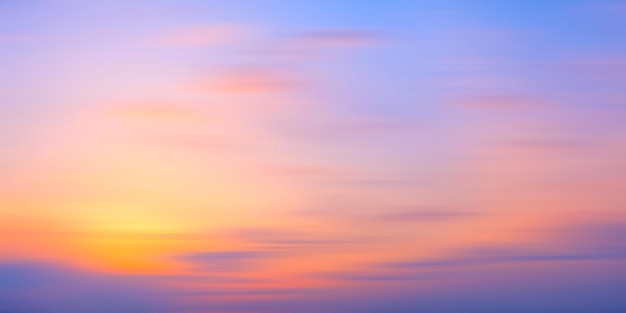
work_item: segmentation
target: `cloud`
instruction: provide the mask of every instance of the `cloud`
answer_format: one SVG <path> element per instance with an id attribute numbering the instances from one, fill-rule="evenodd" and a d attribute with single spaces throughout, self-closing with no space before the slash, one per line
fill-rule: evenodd
<path id="1" fill-rule="evenodd" d="M 306 118 L 293 120 L 288 122 L 281 131 L 288 137 L 293 137 L 303 140 L 320 140 L 324 142 L 335 141 L 335 140 L 342 141 L 350 140 L 349 144 L 354 144 L 353 140 L 386 138 L 392 140 L 396 140 L 404 139 L 421 134 L 420 132 L 424 130 L 424 125 L 412 121 L 408 121 L 397 119 L 391 119 L 360 117 L 346 117 L 334 120 L 322 119 L 317 119 L 308 115 Z"/>
<path id="2" fill-rule="evenodd" d="M 369 277 L 354 277 L 359 287 L 352 285 L 348 288 L 330 288 L 324 291 L 312 291 L 295 298 L 237 298 L 230 301 L 219 301 L 197 307 L 198 311 L 204 310 L 212 312 L 288 312 L 311 313 L 317 312 L 338 313 L 380 313 L 393 312 L 402 313 L 425 312 L 453 313 L 466 311 L 491 313 L 508 312 L 516 313 L 529 312 L 547 313 L 556 311 L 563 312 L 589 313 L 596 312 L 621 313 L 626 306 L 621 290 L 625 287 L 624 280 L 624 273 L 617 275 L 608 274 L 601 269 L 588 267 L 579 267 L 574 269 L 557 268 L 547 271 L 514 273 L 498 271 L 486 272 L 482 271 L 460 277 L 452 282 L 409 280 L 379 280 L 375 287 L 370 288 L 364 287 Z"/>
<path id="3" fill-rule="evenodd" d="M 347 225 L 358 226 L 389 226 L 393 227 L 408 226 L 418 223 L 431 223 L 434 225 L 441 223 L 461 221 L 480 217 L 486 215 L 481 213 L 472 211 L 464 211 L 443 207 L 420 206 L 413 208 L 393 207 L 358 205 L 354 209 L 346 210 L 309 210 L 299 213 L 307 216 L 322 217 L 322 218 L 340 222 Z"/>
<path id="4" fill-rule="evenodd" d="M 340 133 L 379 133 L 411 131 L 422 129 L 420 126 L 413 123 L 405 123 L 397 121 L 387 121 L 379 120 L 377 121 L 355 121 L 342 124 L 330 125 L 326 129 L 331 132 Z"/>
<path id="5" fill-rule="evenodd" d="M 347 184 L 362 187 L 408 187 L 413 186 L 425 184 L 423 183 L 425 182 L 417 179 L 410 179 L 378 178 L 373 178 L 369 179 L 365 178 L 359 179 L 348 179 L 340 181 Z"/>
<path id="6" fill-rule="evenodd" d="M 336 178 L 346 174 L 347 171 L 336 167 L 310 164 L 312 165 L 302 164 L 286 164 L 282 165 L 271 165 L 263 167 L 269 174 L 295 178 Z"/>
<path id="7" fill-rule="evenodd" d="M 261 283 L 267 282 L 266 280 L 259 278 L 247 277 L 243 277 L 235 275 L 227 275 L 220 273 L 216 275 L 195 272 L 192 274 L 169 274 L 141 275 L 142 279 L 159 284 L 178 284 L 182 283 L 187 284 L 200 284 L 204 285 L 217 284 L 221 286 L 228 285 L 235 285 Z"/>
<path id="8" fill-rule="evenodd" d="M 446 221 L 470 218 L 479 216 L 479 214 L 473 212 L 451 211 L 445 208 L 439 209 L 419 208 L 415 210 L 399 211 L 381 214 L 373 216 L 371 217 L 377 221 L 394 222 L 427 222 Z"/>
<path id="9" fill-rule="evenodd" d="M 205 79 L 191 88 L 192 91 L 204 93 L 243 94 L 270 94 L 294 92 L 303 88 L 302 83 L 297 80 L 290 71 L 269 67 L 239 67 L 226 70 L 211 78 Z"/>
<path id="10" fill-rule="evenodd" d="M 192 153 L 217 153 L 215 152 L 234 154 L 248 153 L 252 150 L 252 144 L 245 139 L 221 136 L 211 134 L 191 133 L 186 134 L 167 134 L 146 138 L 143 142 L 150 144 L 154 144 L 162 146 L 166 148 L 180 149 L 183 151 L 188 151 Z"/>
<path id="11" fill-rule="evenodd" d="M 343 48 L 352 48 L 376 45 L 384 43 L 388 38 L 379 32 L 373 30 L 363 29 L 319 29 L 309 31 L 296 33 L 292 35 L 284 37 L 279 37 L 256 47 L 253 51 L 266 57 L 278 57 L 285 61 L 293 61 L 299 59 L 308 61 L 327 54 L 336 52 Z"/>
<path id="12" fill-rule="evenodd" d="M 243 288 L 240 287 L 236 288 L 226 288 L 214 289 L 208 288 L 203 290 L 193 291 L 182 291 L 180 295 L 188 296 L 211 297 L 215 297 L 236 296 L 234 297 L 263 296 L 279 297 L 288 296 L 298 296 L 305 295 L 311 292 L 313 289 L 297 288 Z"/>
<path id="13" fill-rule="evenodd" d="M 576 151 L 581 148 L 585 147 L 584 143 L 579 141 L 562 139 L 553 139 L 544 138 L 540 139 L 516 140 L 510 142 L 510 145 L 515 148 L 519 148 L 529 150 L 554 151 L 571 152 Z"/>
<path id="14" fill-rule="evenodd" d="M 507 249 L 509 248 L 499 249 L 487 248 L 481 249 L 471 250 L 460 256 L 447 258 L 393 263 L 388 264 L 390 268 L 417 268 L 440 267 L 448 267 L 478 265 L 501 263 L 530 262 L 576 261 L 589 260 L 609 260 L 622 259 L 626 258 L 626 251 L 620 251 L 605 250 L 595 251 L 576 251 L 560 253 L 535 251 L 529 250 Z"/>
<path id="15" fill-rule="evenodd" d="M 304 249 L 310 249 L 316 247 L 327 247 L 345 244 L 352 242 L 350 239 L 344 238 L 338 239 L 326 234 L 319 234 L 296 231 L 274 229 L 252 228 L 240 229 L 230 231 L 228 234 L 247 243 L 274 246 L 280 246 L 288 248 L 296 248 L 300 247 Z"/>
<path id="16" fill-rule="evenodd" d="M 173 312 L 175 301 L 164 292 L 141 282 L 141 280 L 127 276 L 107 275 L 88 272 L 56 264 L 40 262 L 15 262 L 11 263 L 0 263 L 0 312 L 46 313 L 77 312 L 110 313 L 131 312 Z"/>
<path id="17" fill-rule="evenodd" d="M 569 225 L 562 227 L 558 227 L 552 230 L 552 234 L 565 245 L 573 246 L 573 248 L 584 249 L 588 251 L 595 251 L 607 255 L 614 255 L 618 257 L 622 255 L 626 255 L 626 242 L 622 239 L 626 237 L 626 223 L 618 218 L 613 221 L 581 221 L 574 225 Z"/>
<path id="18" fill-rule="evenodd" d="M 626 234 L 626 225 L 619 223 L 610 224 L 606 223 L 599 224 L 589 224 L 570 226 L 563 228 L 553 229 L 547 232 L 553 238 L 546 238 L 547 245 L 555 245 L 549 249 L 544 246 L 515 247 L 493 246 L 487 246 L 471 248 L 459 251 L 447 257 L 433 259 L 398 262 L 393 262 L 381 265 L 383 268 L 394 269 L 422 269 L 442 267 L 456 267 L 475 266 L 505 263 L 534 262 L 600 261 L 615 260 L 626 260 L 626 244 L 623 243 L 623 239 Z"/>
<path id="19" fill-rule="evenodd" d="M 116 106 L 112 110 L 114 115 L 131 120 L 138 121 L 169 123 L 186 123 L 199 122 L 203 120 L 201 112 L 198 108 L 183 104 L 157 101 L 146 101 L 144 102 L 129 103 Z"/>
<path id="20" fill-rule="evenodd" d="M 326 279 L 334 281 L 355 282 L 378 282 L 411 281 L 435 279 L 441 277 L 441 274 L 429 272 L 430 273 L 419 273 L 413 272 L 409 273 L 387 272 L 377 272 L 372 269 L 360 272 L 341 272 L 317 273 L 311 276 L 317 278 Z"/>
<path id="21" fill-rule="evenodd" d="M 486 94 L 482 95 L 471 96 L 459 99 L 455 102 L 459 107 L 475 109 L 496 109 L 500 110 L 523 109 L 541 106 L 541 101 L 532 97 L 522 95 L 510 94 Z"/>
<path id="22" fill-rule="evenodd" d="M 626 80 L 626 76 L 625 72 L 626 68 L 626 58 L 620 57 L 598 56 L 574 60 L 566 62 L 564 67 L 571 78 L 579 79 L 588 82 L 595 82 L 604 85 L 608 83 L 622 83 Z"/>
<path id="23" fill-rule="evenodd" d="M 274 251 L 240 250 L 242 251 L 218 251 L 189 253 L 177 256 L 176 260 L 184 262 L 191 265 L 195 270 L 214 271 L 234 271 L 250 269 L 260 265 L 264 261 L 268 259 L 277 257 L 282 254 Z"/>
<path id="24" fill-rule="evenodd" d="M 203 47 L 222 44 L 234 41 L 246 37 L 250 32 L 250 28 L 242 25 L 207 25 L 203 26 L 189 27 L 170 31 L 161 38 L 156 41 L 158 45 L 170 47 Z"/>
<path id="25" fill-rule="evenodd" d="M 348 47 L 368 45 L 379 43 L 383 41 L 384 37 L 379 33 L 370 30 L 356 29 L 329 29 L 323 30 L 314 31 L 298 35 L 295 40 L 305 45 L 311 45 L 317 47 Z"/>

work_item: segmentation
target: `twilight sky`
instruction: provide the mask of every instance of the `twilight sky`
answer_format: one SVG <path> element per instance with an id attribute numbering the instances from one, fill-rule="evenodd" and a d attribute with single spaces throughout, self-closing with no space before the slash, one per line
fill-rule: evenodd
<path id="1" fill-rule="evenodd" d="M 14 313 L 155 313 L 298 313 L 529 312 L 618 313 L 626 311 L 626 18 L 625 0 L 547 0 L 541 1 L 437 0 L 0 0 L 0 312 Z"/>

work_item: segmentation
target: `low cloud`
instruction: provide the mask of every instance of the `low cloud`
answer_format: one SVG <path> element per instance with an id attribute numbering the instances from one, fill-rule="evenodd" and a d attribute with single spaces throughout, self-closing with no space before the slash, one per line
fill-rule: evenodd
<path id="1" fill-rule="evenodd" d="M 549 236 L 543 245 L 527 245 L 519 247 L 511 246 L 487 246 L 470 248 L 454 253 L 447 257 L 400 262 L 395 262 L 383 264 L 382 268 L 395 269 L 422 269 L 444 267 L 458 267 L 488 265 L 503 263 L 536 262 L 598 261 L 626 260 L 626 244 L 623 243 L 623 239 L 626 234 L 626 225 L 619 223 L 595 223 L 597 224 L 572 225 L 565 227 L 547 230 L 543 233 Z"/>
<path id="2" fill-rule="evenodd" d="M 133 312 L 139 313 L 174 312 L 175 302 L 164 290 L 159 290 L 144 283 L 136 277 L 98 274 L 55 264 L 40 262 L 16 262 L 12 263 L 0 263 L 0 311 L 5 312 L 44 313 L 79 312 L 108 313 Z"/>
<path id="3" fill-rule="evenodd" d="M 385 272 L 377 272 L 369 269 L 361 272 L 341 272 L 319 273 L 313 275 L 313 277 L 334 281 L 353 282 L 395 282 L 412 281 L 438 279 L 442 275 L 438 273 L 419 273 L 415 272 L 411 273 Z"/>

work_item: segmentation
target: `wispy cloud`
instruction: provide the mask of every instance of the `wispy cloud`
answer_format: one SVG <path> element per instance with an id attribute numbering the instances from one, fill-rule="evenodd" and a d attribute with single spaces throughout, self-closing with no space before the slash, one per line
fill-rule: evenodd
<path id="1" fill-rule="evenodd" d="M 617 250 L 587 251 L 558 253 L 530 251 L 510 249 L 480 249 L 482 250 L 471 251 L 459 257 L 444 258 L 440 259 L 412 261 L 392 263 L 387 264 L 386 267 L 400 269 L 410 269 L 444 267 L 455 267 L 479 265 L 486 265 L 500 263 L 533 262 L 549 262 L 572 261 L 601 260 L 609 260 L 622 259 L 626 258 L 626 252 Z"/>
<path id="2" fill-rule="evenodd" d="M 487 94 L 483 95 L 478 95 L 470 96 L 458 99 L 454 103 L 461 108 L 476 109 L 481 109 L 485 110 L 489 109 L 504 110 L 515 110 L 533 108 L 539 108 L 545 105 L 541 100 L 530 96 L 515 94 Z"/>
<path id="3" fill-rule="evenodd" d="M 195 85 L 189 87 L 190 90 L 201 93 L 251 94 L 259 94 L 284 93 L 296 91 L 302 88 L 302 83 L 297 80 L 291 71 L 272 67 L 235 67 L 225 70 L 218 74 L 203 79 Z"/>
<path id="4" fill-rule="evenodd" d="M 611 260 L 626 260 L 626 246 L 621 239 L 626 233 L 626 227 L 622 224 L 608 225 L 604 223 L 593 228 L 588 225 L 553 229 L 546 234 L 551 234 L 553 248 L 547 248 L 543 245 L 528 245 L 517 247 L 513 245 L 505 246 L 485 246 L 466 249 L 440 258 L 416 260 L 412 261 L 394 262 L 383 265 L 383 268 L 406 269 L 422 269 L 442 267 L 455 267 L 476 266 L 503 263 L 538 262 L 596 261 Z"/>
<path id="5" fill-rule="evenodd" d="M 116 115 L 122 118 L 131 119 L 140 122 L 160 122 L 191 123 L 203 121 L 203 112 L 198 107 L 182 103 L 177 103 L 156 101 L 154 102 L 147 101 L 143 102 L 131 103 L 113 106 L 112 110 L 112 114 Z"/>
<path id="6" fill-rule="evenodd" d="M 185 48 L 204 47 L 224 44 L 240 40 L 248 36 L 251 32 L 251 28 L 243 25 L 227 25 L 202 25 L 172 30 L 168 32 L 156 40 L 156 44 L 161 46 Z"/>
<path id="7" fill-rule="evenodd" d="M 307 232 L 303 231 L 289 230 L 254 228 L 247 229 L 237 229 L 226 232 L 229 235 L 250 244 L 254 244 L 273 247 L 281 247 L 281 251 L 286 251 L 283 249 L 295 249 L 287 251 L 294 251 L 300 248 L 307 250 L 318 248 L 338 246 L 349 244 L 353 242 L 350 238 L 340 237 L 341 238 L 333 237 L 331 234 Z"/>
<path id="8" fill-rule="evenodd" d="M 301 34 L 295 37 L 295 41 L 305 45 L 309 45 L 320 48 L 329 47 L 347 47 L 369 45 L 383 42 L 386 38 L 380 33 L 375 31 L 360 29 L 329 29 L 325 30 L 319 30 Z"/>
<path id="9" fill-rule="evenodd" d="M 455 211 L 445 208 L 438 209 L 420 208 L 412 210 L 406 210 L 402 211 L 398 210 L 387 213 L 372 216 L 372 218 L 378 221 L 385 222 L 426 222 L 447 221 L 470 218 L 480 216 L 481 214 L 474 212 Z"/>
<path id="10" fill-rule="evenodd" d="M 281 256 L 280 252 L 259 250 L 242 250 L 240 251 L 217 251 L 205 252 L 189 253 L 177 256 L 175 259 L 186 263 L 192 266 L 193 269 L 207 271 L 231 271 L 235 270 L 239 271 L 253 268 L 259 265 L 265 260 Z"/>
<path id="11" fill-rule="evenodd" d="M 440 273 L 426 272 L 413 272 L 409 273 L 403 272 L 378 272 L 372 269 L 366 269 L 360 272 L 340 272 L 318 273 L 311 275 L 314 277 L 333 281 L 356 282 L 398 282 L 409 281 L 430 280 L 442 277 Z"/>

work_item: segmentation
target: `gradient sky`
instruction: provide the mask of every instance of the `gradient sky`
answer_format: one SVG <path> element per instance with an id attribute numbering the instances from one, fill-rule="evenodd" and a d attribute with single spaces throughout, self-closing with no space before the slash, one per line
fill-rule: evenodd
<path id="1" fill-rule="evenodd" d="M 547 312 L 626 312 L 626 12 L 625 1 L 349 0 L 0 0 L 0 313 L 68 312 L 273 313 Z"/>

